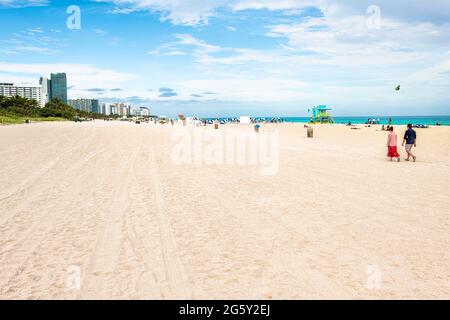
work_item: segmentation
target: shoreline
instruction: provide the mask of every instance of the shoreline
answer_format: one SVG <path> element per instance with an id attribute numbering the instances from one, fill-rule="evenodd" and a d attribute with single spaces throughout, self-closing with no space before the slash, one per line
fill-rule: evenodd
<path id="1" fill-rule="evenodd" d="M 334 126 L 357 127 L 365 127 L 369 128 L 369 125 L 364 123 L 353 123 L 349 126 L 348 123 L 339 122 L 331 123 L 311 123 L 307 121 L 294 121 L 272 122 L 258 122 L 259 124 L 266 125 L 289 125 L 296 124 L 304 126 L 304 125 L 313 126 Z M 0 120 L 0 126 L 27 125 L 24 120 L 29 119 L 31 124 L 43 123 L 66 122 L 73 122 L 75 121 L 62 118 L 41 118 L 37 119 L 29 118 L 24 118 L 17 122 L 4 122 Z M 422 127 L 414 127 L 414 129 L 422 129 L 444 127 L 450 127 L 450 124 L 427 124 Z M 387 126 L 388 124 L 381 123 L 379 124 L 370 124 L 370 127 L 378 127 Z M 228 122 L 224 124 L 220 124 L 220 126 L 233 125 L 242 125 L 239 123 Z M 407 123 L 403 124 L 393 123 L 392 126 L 397 127 L 406 127 Z M 102 118 L 86 122 L 103 122 Z M 251 126 L 257 124 L 256 123 L 244 124 L 243 125 Z M 119 118 L 116 120 L 112 120 L 112 122 L 121 122 Z M 212 124 L 207 124 L 207 128 L 213 126 Z M 145 123 L 141 123 L 142 127 L 146 125 Z M 219 119 L 229 119 L 227 118 L 216 118 Z M 165 124 L 165 126 L 170 126 L 170 124 Z"/>
<path id="2" fill-rule="evenodd" d="M 450 126 L 450 116 L 425 116 L 421 117 L 412 116 L 408 117 L 392 117 L 392 121 L 391 125 L 406 125 L 410 123 L 414 125 L 441 126 Z M 310 123 L 310 117 L 251 117 L 251 119 L 267 119 L 260 122 L 270 122 L 271 119 L 278 119 L 285 123 Z M 367 125 L 367 121 L 369 117 L 333 117 L 335 124 L 347 124 L 350 122 L 355 125 Z M 389 125 L 389 117 L 380 117 L 380 124 L 371 124 L 374 125 Z M 234 119 L 229 117 L 224 117 L 222 118 L 201 118 L 199 119 L 214 120 L 218 119 L 223 120 Z M 370 120 L 379 119 L 370 117 Z"/>

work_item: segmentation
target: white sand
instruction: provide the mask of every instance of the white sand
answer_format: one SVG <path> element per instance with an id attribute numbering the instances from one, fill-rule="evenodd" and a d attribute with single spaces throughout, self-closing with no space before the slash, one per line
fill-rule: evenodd
<path id="1" fill-rule="evenodd" d="M 262 177 L 258 166 L 176 166 L 170 157 L 173 144 L 170 139 L 174 127 L 97 122 L 93 123 L 53 123 L 0 127 L 0 299 L 96 298 L 155 299 L 183 298 L 204 299 L 279 299 L 330 298 L 359 299 L 450 298 L 450 127 L 438 127 L 419 131 L 418 163 L 390 163 L 385 157 L 386 134 L 370 127 L 355 131 L 343 126 L 317 126 L 315 139 L 306 139 L 303 125 L 286 124 L 272 127 L 280 129 L 280 163 L 278 175 Z"/>

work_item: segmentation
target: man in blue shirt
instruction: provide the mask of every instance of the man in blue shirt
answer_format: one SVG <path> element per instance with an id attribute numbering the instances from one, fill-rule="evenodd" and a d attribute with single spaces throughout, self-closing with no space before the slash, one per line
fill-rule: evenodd
<path id="1" fill-rule="evenodd" d="M 404 139 L 402 145 L 403 146 L 404 146 L 406 142 L 406 151 L 408 155 L 406 161 L 410 161 L 411 156 L 412 157 L 414 162 L 416 162 L 416 157 L 412 152 L 412 148 L 417 146 L 416 142 L 417 138 L 416 132 L 412 129 L 412 124 L 408 124 L 408 128 L 406 132 L 405 131 Z"/>

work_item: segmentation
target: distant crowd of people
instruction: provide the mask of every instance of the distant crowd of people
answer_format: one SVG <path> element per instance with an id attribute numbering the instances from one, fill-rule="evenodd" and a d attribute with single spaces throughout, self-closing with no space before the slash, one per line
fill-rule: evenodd
<path id="1" fill-rule="evenodd" d="M 376 119 L 371 119 L 369 118 L 366 122 L 365 124 L 368 125 L 379 125 L 380 123 L 380 118 Z"/>

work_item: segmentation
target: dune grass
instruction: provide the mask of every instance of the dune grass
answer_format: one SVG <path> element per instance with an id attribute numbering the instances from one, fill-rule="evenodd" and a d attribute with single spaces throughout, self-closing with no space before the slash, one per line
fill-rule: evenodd
<path id="1" fill-rule="evenodd" d="M 24 124 L 26 119 L 28 119 L 32 122 L 44 122 L 63 121 L 67 121 L 67 119 L 54 117 L 27 117 L 11 115 L 0 115 L 0 125 L 1 125 Z"/>

